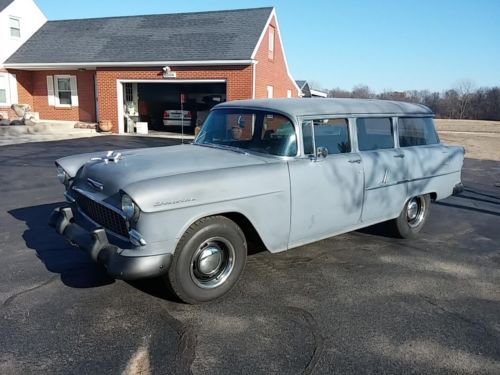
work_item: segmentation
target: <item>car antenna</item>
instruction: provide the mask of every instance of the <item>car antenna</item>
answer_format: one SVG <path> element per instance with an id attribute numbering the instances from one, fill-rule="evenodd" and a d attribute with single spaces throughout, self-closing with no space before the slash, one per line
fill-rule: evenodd
<path id="1" fill-rule="evenodd" d="M 181 113 L 181 143 L 183 146 L 184 142 L 184 114 L 183 105 L 185 101 L 185 94 L 183 93 L 180 94 Z"/>

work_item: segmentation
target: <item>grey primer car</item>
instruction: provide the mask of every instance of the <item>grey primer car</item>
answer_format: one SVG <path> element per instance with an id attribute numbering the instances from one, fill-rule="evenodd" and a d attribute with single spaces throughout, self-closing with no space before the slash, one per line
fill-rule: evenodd
<path id="1" fill-rule="evenodd" d="M 464 189 L 460 179 L 465 149 L 441 144 L 434 126 L 432 112 L 424 106 L 392 101 L 341 99 L 271 99 L 227 102 L 214 107 L 192 145 L 104 152 L 66 157 L 56 161 L 59 179 L 66 187 L 67 205 L 54 210 L 50 222 L 57 232 L 88 253 L 94 260 L 103 264 L 112 276 L 126 280 L 160 276 L 182 301 L 189 303 L 209 301 L 224 295 L 235 285 L 244 268 L 249 244 L 259 244 L 274 253 L 382 222 L 387 222 L 392 233 L 403 238 L 412 238 L 420 231 L 428 216 L 431 200 L 441 200 Z"/>

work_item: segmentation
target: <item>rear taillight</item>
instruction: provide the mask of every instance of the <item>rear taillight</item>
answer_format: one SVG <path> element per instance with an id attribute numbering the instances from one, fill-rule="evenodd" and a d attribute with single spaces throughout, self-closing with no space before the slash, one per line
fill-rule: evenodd
<path id="1" fill-rule="evenodd" d="M 190 118 L 192 117 L 192 112 L 190 111 L 187 112 L 187 117 Z"/>
<path id="2" fill-rule="evenodd" d="M 168 119 L 169 117 L 169 112 L 168 111 L 164 111 L 163 119 L 164 117 L 164 119 Z"/>

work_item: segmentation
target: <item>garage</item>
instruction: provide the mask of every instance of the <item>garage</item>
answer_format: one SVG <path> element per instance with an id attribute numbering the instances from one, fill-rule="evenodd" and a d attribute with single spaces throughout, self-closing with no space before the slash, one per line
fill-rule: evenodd
<path id="1" fill-rule="evenodd" d="M 135 81 L 128 80 L 119 82 L 118 89 L 122 94 L 120 99 L 122 112 L 120 127 L 121 132 L 128 133 L 140 132 L 147 125 L 148 131 L 159 132 L 169 132 L 194 134 L 195 127 L 201 125 L 211 109 L 216 105 L 227 100 L 227 86 L 225 80 L 203 80 L 197 81 L 179 80 L 167 82 L 163 81 L 139 80 Z"/>

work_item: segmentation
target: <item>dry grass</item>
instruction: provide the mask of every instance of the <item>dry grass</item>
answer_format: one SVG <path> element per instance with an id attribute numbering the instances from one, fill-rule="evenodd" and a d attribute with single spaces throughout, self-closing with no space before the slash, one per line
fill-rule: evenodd
<path id="1" fill-rule="evenodd" d="M 466 157 L 471 158 L 487 160 L 493 160 L 500 161 L 500 121 L 459 120 L 446 120 L 436 119 L 435 122 L 442 142 L 448 144 L 465 146 Z"/>
<path id="2" fill-rule="evenodd" d="M 494 121 L 472 120 L 458 120 L 440 119 L 436 119 L 435 121 L 438 131 L 471 132 L 475 132 L 500 133 L 500 121 Z"/>

